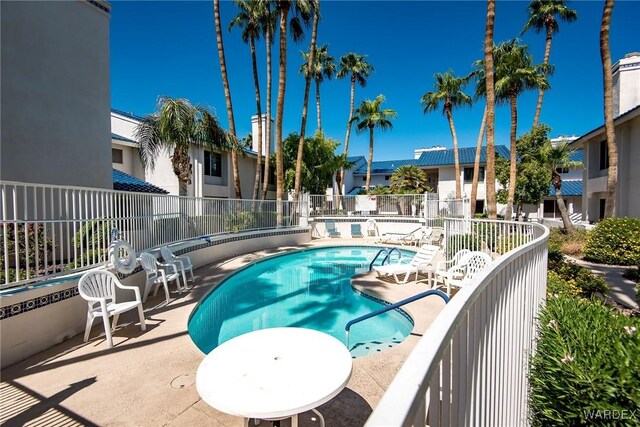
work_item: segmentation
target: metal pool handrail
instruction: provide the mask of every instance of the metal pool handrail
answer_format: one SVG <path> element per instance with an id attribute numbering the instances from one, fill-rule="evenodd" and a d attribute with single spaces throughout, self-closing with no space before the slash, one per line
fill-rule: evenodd
<path id="1" fill-rule="evenodd" d="M 373 266 L 373 265 L 381 253 L 385 252 L 387 254 L 386 255 L 381 264 L 382 266 L 388 260 L 390 256 L 393 251 L 397 251 L 399 254 L 399 258 L 401 258 L 402 254 L 399 249 L 395 247 L 389 248 L 384 248 L 380 249 L 371 262 L 369 266 L 369 271 L 371 271 Z"/>
<path id="2" fill-rule="evenodd" d="M 355 324 L 386 312 L 400 307 L 407 304 L 431 295 L 436 295 L 442 298 L 445 302 L 445 304 L 449 302 L 449 297 L 441 291 L 437 290 L 428 290 L 423 292 L 389 305 L 377 310 L 361 316 L 348 322 L 345 327 L 347 349 L 349 346 L 349 334 L 351 326 Z"/>

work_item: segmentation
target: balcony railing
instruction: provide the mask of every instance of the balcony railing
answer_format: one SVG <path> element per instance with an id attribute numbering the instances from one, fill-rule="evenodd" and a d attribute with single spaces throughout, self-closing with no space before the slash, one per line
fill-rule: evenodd
<path id="1" fill-rule="evenodd" d="M 114 228 L 138 251 L 195 238 L 251 230 L 298 226 L 300 214 L 297 202 L 281 202 L 282 218 L 278 225 L 278 202 L 225 199 L 209 199 L 116 191 L 110 190 L 30 184 L 1 181 L 0 186 L 0 239 L 4 247 L 0 255 L 0 290 L 24 285 L 49 277 L 104 264 L 108 259 L 111 232 Z"/>
<path id="2" fill-rule="evenodd" d="M 472 283 L 463 287 L 444 308 L 412 351 L 367 422 L 365 426 L 511 426 L 528 425 L 528 359 L 535 350 L 535 331 L 536 321 L 546 290 L 546 278 L 548 230 L 543 226 L 532 223 L 524 223 L 445 219 L 447 252 L 454 252 L 472 242 L 476 247 L 499 255 L 492 266 Z"/>

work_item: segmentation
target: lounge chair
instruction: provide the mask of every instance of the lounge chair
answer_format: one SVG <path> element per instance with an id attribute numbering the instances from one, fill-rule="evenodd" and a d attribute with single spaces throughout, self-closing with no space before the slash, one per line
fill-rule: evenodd
<path id="1" fill-rule="evenodd" d="M 351 224 L 351 237 L 354 238 L 363 238 L 364 236 L 361 229 L 361 224 L 357 223 L 353 224 Z"/>
<path id="2" fill-rule="evenodd" d="M 383 233 L 376 241 L 376 243 L 394 244 L 401 245 L 411 245 L 415 244 L 419 245 L 428 231 L 424 227 L 420 227 L 408 233 Z"/>
<path id="3" fill-rule="evenodd" d="M 113 347 L 112 336 L 112 332 L 116 327 L 120 313 L 137 308 L 142 331 L 146 331 L 146 327 L 140 291 L 136 286 L 123 286 L 114 274 L 105 270 L 97 270 L 85 273 L 80 279 L 78 285 L 79 295 L 88 302 L 87 322 L 85 330 L 84 341 L 87 342 L 93 322 L 96 317 L 102 317 L 107 341 L 109 349 Z M 116 288 L 133 291 L 136 299 L 117 302 L 116 297 Z M 113 316 L 113 324 L 109 325 L 109 316 Z"/>
<path id="4" fill-rule="evenodd" d="M 434 288 L 439 287 L 441 284 L 447 288 L 447 296 L 450 296 L 451 286 L 461 287 L 468 284 L 480 273 L 491 264 L 492 260 L 488 254 L 478 251 L 464 253 L 460 258 L 459 261 L 445 271 L 436 271 Z"/>
<path id="5" fill-rule="evenodd" d="M 334 220 L 328 220 L 326 221 L 325 222 L 325 227 L 327 232 L 327 236 L 332 238 L 341 237 L 341 233 L 336 229 L 336 225 Z"/>
<path id="6" fill-rule="evenodd" d="M 431 233 L 427 236 L 426 236 L 424 241 L 425 243 L 439 246 L 441 243 L 443 236 L 444 231 L 443 228 L 437 227 L 433 227 Z"/>
<path id="7" fill-rule="evenodd" d="M 430 271 L 426 269 L 431 265 L 439 250 L 439 247 L 431 245 L 423 245 L 410 261 L 407 263 L 399 263 L 389 264 L 373 267 L 379 277 L 393 276 L 397 284 L 404 284 L 408 282 L 411 274 L 415 274 L 415 280 L 418 281 L 418 273 L 421 271 Z"/>

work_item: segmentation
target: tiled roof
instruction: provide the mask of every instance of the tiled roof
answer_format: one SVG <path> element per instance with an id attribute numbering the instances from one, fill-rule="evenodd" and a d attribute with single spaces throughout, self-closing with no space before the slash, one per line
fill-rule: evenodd
<path id="1" fill-rule="evenodd" d="M 422 153 L 420 157 L 417 161 L 417 166 L 425 167 L 430 166 L 435 166 L 454 165 L 454 149 L 447 149 L 445 150 L 427 151 Z M 476 148 L 473 147 L 458 148 L 459 164 L 473 164 L 475 160 Z M 495 148 L 497 154 L 505 158 L 509 159 L 509 149 L 503 145 L 497 145 Z M 480 163 L 486 163 L 486 147 L 483 146 L 480 157 Z"/>
<path id="2" fill-rule="evenodd" d="M 127 112 L 120 110 L 112 108 L 111 111 L 113 113 L 119 114 L 119 115 L 130 118 L 135 120 L 140 121 L 144 118 L 143 117 L 136 115 L 132 113 Z"/>
<path id="3" fill-rule="evenodd" d="M 561 191 L 563 196 L 582 196 L 583 183 L 582 179 L 576 179 L 574 180 L 562 180 Z M 549 186 L 549 197 L 555 197 L 555 189 L 551 183 Z"/>
<path id="4" fill-rule="evenodd" d="M 168 194 L 168 191 L 135 177 L 125 173 L 116 169 L 112 169 L 112 174 L 113 186 L 114 190 L 136 192 Z"/>
<path id="5" fill-rule="evenodd" d="M 135 145 L 136 141 L 133 140 L 123 136 L 116 134 L 112 132 L 111 134 L 111 138 L 114 139 L 127 142 L 134 143 Z"/>

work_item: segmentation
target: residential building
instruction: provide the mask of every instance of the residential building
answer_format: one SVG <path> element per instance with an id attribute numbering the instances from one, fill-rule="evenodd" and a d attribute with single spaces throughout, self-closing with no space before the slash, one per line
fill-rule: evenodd
<path id="1" fill-rule="evenodd" d="M 637 193 L 640 186 L 640 170 L 637 166 L 640 162 L 640 52 L 627 55 L 613 66 L 614 129 L 618 156 L 618 180 L 616 192 L 615 217 L 640 217 L 640 198 Z M 594 222 L 603 218 L 607 186 L 609 163 L 608 149 L 604 124 L 589 132 L 572 142 L 572 146 L 584 150 L 584 163 L 582 203 L 584 220 Z"/>
<path id="2" fill-rule="evenodd" d="M 100 0 L 86 1 L 52 2 L 0 1 L 1 59 L 2 64 L 1 117 L 2 140 L 0 147 L 0 179 L 20 182 L 108 188 L 112 187 L 112 172 L 109 162 L 109 140 L 110 78 L 109 39 L 110 3 Z"/>

